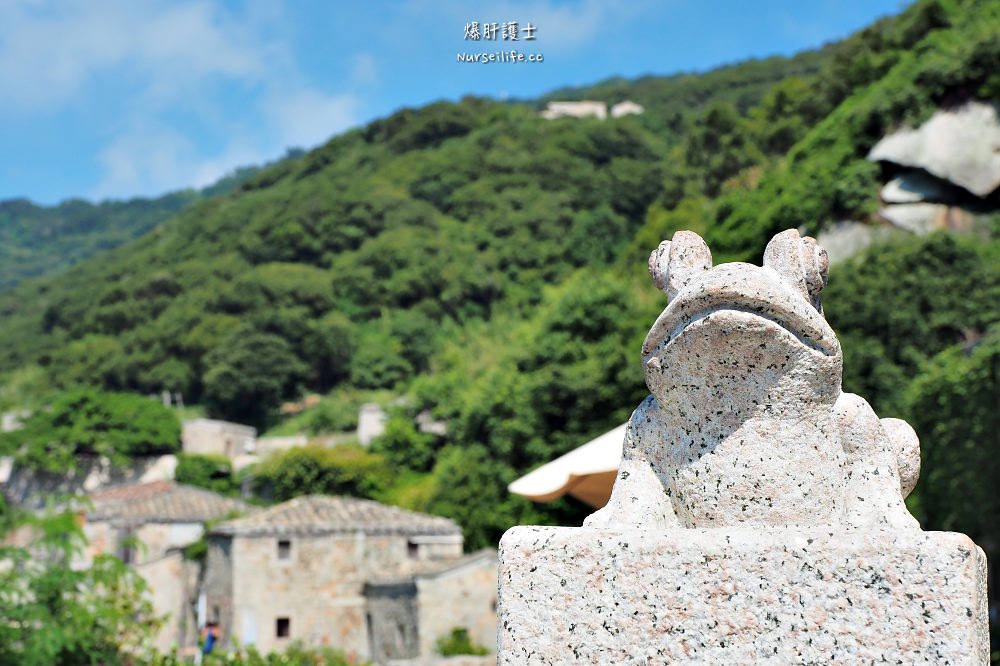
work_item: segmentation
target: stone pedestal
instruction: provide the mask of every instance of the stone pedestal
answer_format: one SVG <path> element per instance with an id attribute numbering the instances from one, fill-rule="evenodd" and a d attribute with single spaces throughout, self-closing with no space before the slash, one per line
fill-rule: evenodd
<path id="1" fill-rule="evenodd" d="M 968 537 L 955 533 L 812 528 L 778 529 L 720 528 L 655 531 L 634 529 L 515 527 L 501 540 L 498 650 L 499 664 L 635 664 L 702 663 L 711 664 L 880 663 L 986 664 L 988 643 L 985 555 Z"/>

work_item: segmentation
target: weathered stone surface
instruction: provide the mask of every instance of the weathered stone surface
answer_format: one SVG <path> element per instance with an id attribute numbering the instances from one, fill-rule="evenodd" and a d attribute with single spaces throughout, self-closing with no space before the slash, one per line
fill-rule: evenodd
<path id="1" fill-rule="evenodd" d="M 645 664 L 688 663 L 711 664 L 888 663 L 987 664 L 985 556 L 965 535 L 922 531 L 757 529 L 740 528 L 655 531 L 536 527 L 510 529 L 501 542 L 499 629 L 499 664 Z"/>
<path id="2" fill-rule="evenodd" d="M 924 235 L 938 229 L 945 228 L 948 207 L 942 204 L 924 203 L 911 203 L 890 205 L 885 207 L 879 211 L 879 215 L 894 226 L 918 235 Z"/>
<path id="3" fill-rule="evenodd" d="M 894 234 L 903 233 L 887 225 L 875 225 L 849 220 L 842 220 L 826 227 L 823 231 L 817 235 L 817 243 L 827 250 L 830 264 L 832 265 L 850 258 L 873 243 L 885 240 Z"/>
<path id="4" fill-rule="evenodd" d="M 882 139 L 869 153 L 868 159 L 924 169 L 928 172 L 962 187 L 980 197 L 985 197 L 1000 186 L 1000 123 L 997 104 L 970 101 L 953 109 L 940 110 L 918 129 L 904 129 Z"/>
<path id="5" fill-rule="evenodd" d="M 465 627 L 476 641 L 495 635 L 496 553 L 489 552 L 462 556 L 461 529 L 453 521 L 356 498 L 306 495 L 272 507 L 255 515 L 218 524 L 209 532 L 204 589 L 208 619 L 219 622 L 221 647 L 254 644 L 260 651 L 283 650 L 297 639 L 308 645 L 329 645 L 344 651 L 350 659 L 387 662 L 413 658 L 415 663 L 430 663 L 435 640 L 456 627 Z"/>
<path id="6" fill-rule="evenodd" d="M 900 446 L 892 441 L 865 400 L 841 391 L 842 357 L 838 339 L 823 317 L 820 294 L 826 282 L 828 258 L 815 241 L 791 229 L 774 237 L 765 251 L 763 267 L 734 263 L 711 267 L 711 257 L 699 236 L 679 231 L 670 243 L 662 243 L 649 260 L 654 283 L 667 293 L 669 302 L 651 329 L 642 348 L 646 382 L 652 394 L 634 411 L 626 432 L 621 466 L 609 504 L 586 521 L 592 527 L 719 527 L 745 524 L 763 527 L 891 525 L 914 529 L 918 526 L 903 504 L 899 478 Z"/>
<path id="7" fill-rule="evenodd" d="M 65 496 L 92 492 L 104 488 L 139 482 L 148 482 L 172 479 L 176 463 L 176 456 L 135 456 L 127 466 L 115 466 L 108 458 L 90 455 L 77 455 L 77 469 L 72 472 L 51 472 L 15 464 L 12 457 L 0 462 L 0 488 L 8 502 L 30 509 L 42 509 L 52 496 Z"/>
<path id="8" fill-rule="evenodd" d="M 828 257 L 816 241 L 790 229 L 775 236 L 765 250 L 763 267 L 740 263 L 712 266 L 710 251 L 695 234 L 681 231 L 651 254 L 649 268 L 655 284 L 669 300 L 641 347 L 646 383 L 651 393 L 634 412 L 625 430 L 622 460 L 609 503 L 586 520 L 583 528 L 513 528 L 501 540 L 498 647 L 499 663 L 869 663 L 985 663 L 987 652 L 985 556 L 965 535 L 922 532 L 903 502 L 919 476 L 919 442 L 911 427 L 896 419 L 879 419 L 863 397 L 841 391 L 842 358 L 839 342 L 824 318 L 820 295 L 827 282 Z"/>

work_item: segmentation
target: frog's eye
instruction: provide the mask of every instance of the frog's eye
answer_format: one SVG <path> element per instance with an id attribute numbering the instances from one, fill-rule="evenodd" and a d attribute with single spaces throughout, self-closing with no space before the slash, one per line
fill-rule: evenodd
<path id="1" fill-rule="evenodd" d="M 669 300 L 673 300 L 677 293 L 691 282 L 697 276 L 712 267 L 712 257 L 709 248 L 698 234 L 688 231 L 677 231 L 671 241 L 663 241 L 651 254 L 649 260 L 649 271 L 657 288 L 665 292 Z"/>
<path id="2" fill-rule="evenodd" d="M 812 237 L 800 237 L 796 230 L 790 229 L 775 235 L 768 244 L 764 254 L 764 265 L 774 270 L 790 285 L 800 292 L 822 313 L 820 293 L 827 283 L 828 267 L 828 254 Z"/>
<path id="3" fill-rule="evenodd" d="M 826 250 L 817 244 L 815 239 L 809 236 L 801 238 L 800 249 L 802 266 L 806 288 L 811 299 L 818 303 L 820 293 L 826 285 L 828 280 L 829 258 Z"/>

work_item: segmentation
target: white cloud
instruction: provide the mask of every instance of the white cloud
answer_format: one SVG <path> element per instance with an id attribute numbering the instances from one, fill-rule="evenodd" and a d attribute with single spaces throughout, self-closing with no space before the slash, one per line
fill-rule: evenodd
<path id="1" fill-rule="evenodd" d="M 213 184 L 239 167 L 262 163 L 279 155 L 273 152 L 264 153 L 245 137 L 238 136 L 216 154 L 205 156 L 190 139 L 167 126 L 146 124 L 122 133 L 103 149 L 97 157 L 102 170 L 101 180 L 88 195 L 96 199 L 140 195 L 157 195 L 167 191 L 189 187 L 200 188 Z"/>
<path id="2" fill-rule="evenodd" d="M 275 96 L 265 103 L 265 110 L 285 147 L 312 147 L 355 124 L 360 103 L 358 99 L 351 94 L 329 95 L 315 90 L 304 89 Z"/>
<path id="3" fill-rule="evenodd" d="M 346 90 L 322 91 L 306 79 L 295 62 L 290 31 L 277 5 L 250 3 L 241 10 L 228 11 L 221 3 L 208 0 L 15 0 L 0 6 L 0 116 L 10 123 L 26 115 L 67 113 L 74 118 L 84 109 L 94 109 L 94 96 L 112 90 L 116 105 L 106 118 L 113 119 L 113 132 L 95 158 L 100 172 L 90 195 L 102 198 L 153 195 L 177 188 L 207 185 L 238 167 L 273 159 L 290 146 L 311 147 L 357 123 L 361 101 Z M 360 53 L 353 58 L 353 84 L 374 84 L 378 74 L 372 54 Z"/>
<path id="4" fill-rule="evenodd" d="M 102 179 L 91 194 L 97 198 L 122 195 L 123 193 L 148 194 L 162 183 L 185 183 L 191 178 L 190 168 L 196 157 L 194 146 L 182 135 L 166 127 L 145 127 L 140 131 L 134 131 L 119 136 L 101 151 L 98 160 L 103 170 Z"/>
<path id="5" fill-rule="evenodd" d="M 261 55 L 254 42 L 252 28 L 202 2 L 168 3 L 152 0 L 138 2 L 109 0 L 97 2 L 33 3 L 18 2 L 0 7 L 0 21 L 4 36 L 0 43 L 0 88 L 4 93 L 6 108 L 19 107 L 34 113 L 49 110 L 69 101 L 101 77 L 123 77 L 147 93 L 170 81 L 199 83 L 207 77 L 219 76 L 254 79 L 263 69 Z"/>
<path id="6" fill-rule="evenodd" d="M 311 148 L 356 124 L 359 100 L 349 94 L 329 95 L 310 89 L 298 89 L 293 92 L 284 91 L 267 95 L 260 102 L 266 136 L 260 137 L 261 131 L 251 131 L 244 127 L 233 127 L 228 144 L 220 150 L 206 155 L 192 140 L 166 125 L 143 122 L 120 134 L 103 149 L 97 158 L 103 176 L 88 196 L 99 199 L 139 195 L 151 196 L 177 189 L 208 186 L 241 166 L 259 164 L 279 156 L 289 147 Z"/>

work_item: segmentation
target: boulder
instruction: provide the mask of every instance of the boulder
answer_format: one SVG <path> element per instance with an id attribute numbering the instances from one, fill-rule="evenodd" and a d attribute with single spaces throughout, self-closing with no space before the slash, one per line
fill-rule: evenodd
<path id="1" fill-rule="evenodd" d="M 982 199 L 1000 187 L 1000 123 L 997 104 L 970 101 L 957 107 L 939 110 L 926 122 L 917 129 L 903 129 L 884 138 L 869 152 L 868 160 L 883 161 L 924 170 L 963 188 Z"/>
<path id="2" fill-rule="evenodd" d="M 948 206 L 944 204 L 928 203 L 890 204 L 879 211 L 879 216 L 890 223 L 895 227 L 920 235 L 926 234 L 939 229 L 962 233 L 971 231 L 974 220 L 972 213 L 960 207 Z"/>
<path id="3" fill-rule="evenodd" d="M 888 221 L 894 226 L 911 232 L 918 235 L 923 235 L 935 230 L 946 227 L 947 206 L 941 204 L 921 203 L 906 203 L 887 206 L 879 211 L 879 216 Z"/>
<path id="4" fill-rule="evenodd" d="M 817 243 L 827 250 L 830 266 L 843 261 L 860 252 L 873 243 L 883 241 L 895 234 L 903 234 L 889 225 L 873 225 L 851 220 L 842 220 L 830 225 L 817 235 Z"/>

